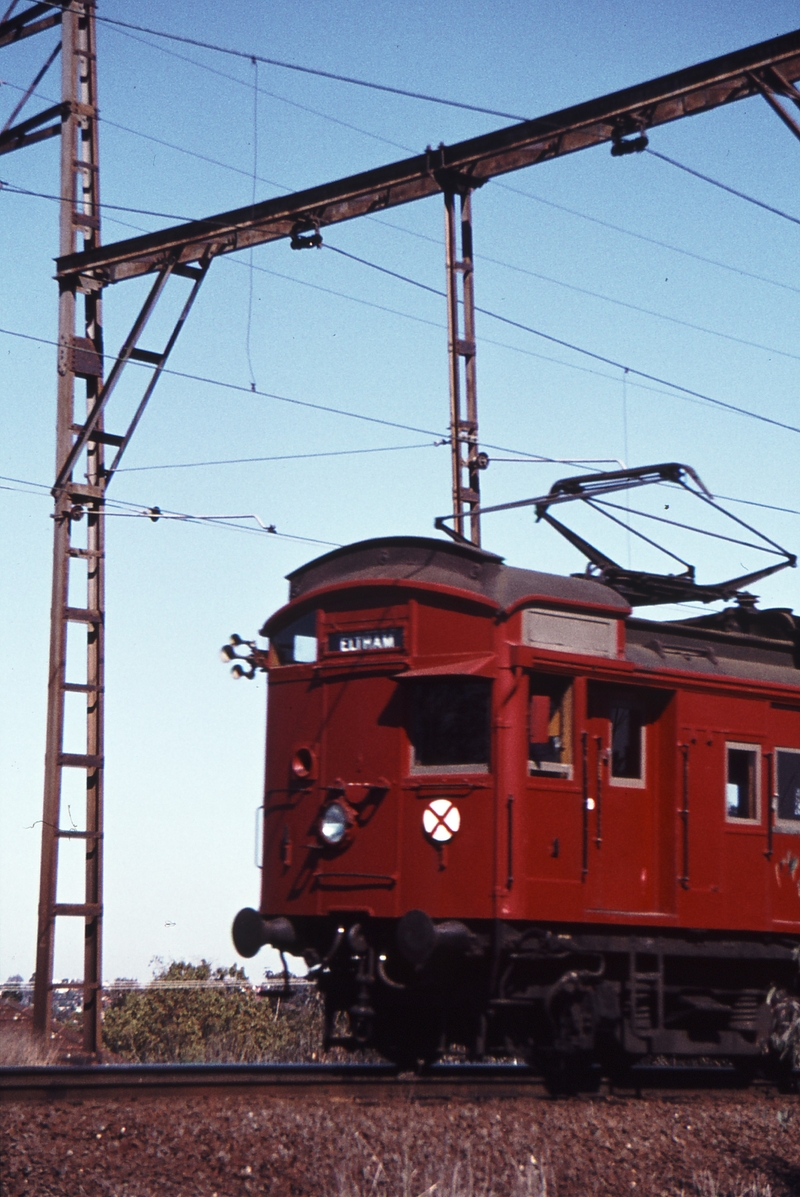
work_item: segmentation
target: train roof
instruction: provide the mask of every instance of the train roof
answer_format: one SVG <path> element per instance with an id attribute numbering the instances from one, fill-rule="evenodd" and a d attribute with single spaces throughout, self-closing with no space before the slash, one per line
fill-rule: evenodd
<path id="1" fill-rule="evenodd" d="M 477 594 L 495 601 L 502 611 L 529 597 L 605 608 L 626 616 L 631 608 L 624 598 L 608 586 L 589 578 L 559 575 L 507 566 L 502 557 L 470 545 L 424 537 L 396 536 L 366 540 L 334 550 L 298 568 L 288 575 L 291 600 L 329 585 L 370 580 L 401 581 L 445 585 Z"/>
<path id="2" fill-rule="evenodd" d="M 500 556 L 467 544 L 422 537 L 398 536 L 371 539 L 344 546 L 315 559 L 288 574 L 291 601 L 330 587 L 348 583 L 405 581 L 444 586 L 483 597 L 505 612 L 527 602 L 563 603 L 606 612 L 627 622 L 625 658 L 642 669 L 660 671 L 666 668 L 714 676 L 724 675 L 797 687 L 800 664 L 800 620 L 788 609 L 758 609 L 753 600 L 699 616 L 667 621 L 649 620 L 634 615 L 626 599 L 609 585 L 585 576 L 565 576 L 507 566 Z M 283 609 L 270 618 L 261 633 L 271 636 L 273 624 L 281 624 L 286 617 Z"/>

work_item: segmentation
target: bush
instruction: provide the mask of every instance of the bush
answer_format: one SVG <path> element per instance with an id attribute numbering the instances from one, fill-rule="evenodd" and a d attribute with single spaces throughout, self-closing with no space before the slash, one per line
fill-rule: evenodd
<path id="1" fill-rule="evenodd" d="M 174 961 L 153 978 L 161 983 L 216 982 L 215 986 L 169 989 L 154 986 L 127 992 L 109 987 L 110 1004 L 103 1015 L 103 1040 L 107 1049 L 125 1060 L 141 1062 L 218 1062 L 309 1061 L 320 1056 L 322 1043 L 321 1003 L 314 989 L 303 989 L 288 998 L 284 995 L 261 996 L 252 990 L 243 969 L 236 967 L 214 969 L 205 959 L 198 965 Z"/>

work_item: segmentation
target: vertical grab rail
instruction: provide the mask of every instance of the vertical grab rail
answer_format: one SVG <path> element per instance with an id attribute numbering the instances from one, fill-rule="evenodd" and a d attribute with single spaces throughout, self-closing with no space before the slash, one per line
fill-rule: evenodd
<path id="1" fill-rule="evenodd" d="M 689 889 L 689 744 L 680 744 L 682 756 L 682 807 L 680 813 L 682 824 L 682 844 L 683 866 L 682 876 L 678 880 L 683 889 Z"/>
<path id="2" fill-rule="evenodd" d="M 767 860 L 770 860 L 773 853 L 773 840 L 774 812 L 776 795 L 774 791 L 775 787 L 775 773 L 773 752 L 764 753 L 767 771 L 767 847 L 763 854 Z"/>
<path id="3" fill-rule="evenodd" d="M 582 880 L 585 880 L 588 870 L 589 822 L 588 769 L 588 733 L 584 730 L 581 734 L 582 754 L 582 812 L 583 816 L 582 835 Z"/>
<path id="4" fill-rule="evenodd" d="M 513 868 L 513 810 L 514 798 L 513 794 L 509 794 L 507 800 L 507 889 L 510 890 L 513 886 L 514 879 Z"/>
<path id="5" fill-rule="evenodd" d="M 602 767 L 603 763 L 602 738 L 599 734 L 595 739 L 597 750 L 596 804 L 596 823 L 595 844 L 598 849 L 602 844 Z"/>

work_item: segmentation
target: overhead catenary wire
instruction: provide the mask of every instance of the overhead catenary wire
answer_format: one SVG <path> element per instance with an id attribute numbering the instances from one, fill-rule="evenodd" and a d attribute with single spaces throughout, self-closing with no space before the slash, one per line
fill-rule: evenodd
<path id="1" fill-rule="evenodd" d="M 344 409 L 289 397 L 258 389 L 254 391 L 248 386 L 221 379 L 215 379 L 169 368 L 164 366 L 160 373 L 170 376 L 221 387 L 225 389 L 258 396 L 317 411 L 329 413 L 370 423 L 439 438 L 442 434 L 441 430 L 433 430 L 410 425 Z M 24 333 L 0 327 L 0 334 L 7 335 L 50 346 L 57 346 L 58 342 L 52 339 Z M 146 364 L 132 361 L 132 365 L 149 368 Z"/>
<path id="2" fill-rule="evenodd" d="M 315 410 L 439 438 L 434 444 L 449 443 L 449 436 L 442 432 L 403 424 L 364 414 L 278 395 L 274 393 L 257 390 L 253 392 L 250 388 L 243 385 L 204 377 L 163 367 L 162 373 L 176 377 L 231 389 L 245 394 L 268 398 Z M 526 450 L 497 445 L 487 442 L 481 442 L 489 449 L 512 453 L 546 464 L 584 464 L 584 459 L 556 458 L 531 453 Z M 0 334 L 14 337 L 49 346 L 57 346 L 57 341 L 0 327 Z M 131 364 L 148 368 L 145 364 L 133 361 Z M 115 472 L 124 472 L 124 466 Z"/>
<path id="3" fill-rule="evenodd" d="M 199 515 L 105 498 L 105 514 L 112 517 L 145 519 L 155 522 L 165 520 L 220 528 L 258 536 L 265 534 L 279 539 L 334 548 L 341 547 L 340 543 L 291 533 L 278 532 L 274 525 L 268 525 L 256 515 Z M 608 501 L 596 499 L 588 502 L 590 506 L 628 531 L 685 565 L 685 561 L 627 524 L 617 519 L 608 511 L 600 512 L 597 507 L 613 508 L 622 512 L 629 518 L 634 514 L 745 547 L 771 552 L 762 545 L 753 544 L 637 510 L 630 510 Z M 48 498 L 49 488 L 46 484 L 0 475 L 0 490 Z M 779 511 L 800 517 L 800 510 L 781 507 L 756 501 L 720 495 L 726 501 Z M 258 528 L 248 527 L 234 521 L 248 518 L 257 522 Z M 726 513 L 748 530 L 756 531 L 747 524 Z M 771 540 L 756 532 L 771 545 Z"/>
<path id="4" fill-rule="evenodd" d="M 435 104 L 483 114 L 497 116 L 517 122 L 528 122 L 530 117 L 410 90 L 342 74 L 271 58 L 205 41 L 133 24 L 98 14 L 97 20 L 120 30 L 128 30 L 183 44 L 187 44 L 240 59 L 256 60 L 265 64 L 346 84 L 384 92 Z M 687 167 L 656 151 L 647 148 L 648 152 L 688 172 L 745 200 L 796 223 L 800 224 L 800 219 Z M 52 7 L 57 7 L 51 0 L 45 0 Z"/>
<path id="5" fill-rule="evenodd" d="M 492 185 L 542 205 L 571 215 L 575 217 L 680 255 L 793 293 L 800 294 L 800 287 L 702 255 L 690 250 L 625 227 L 544 197 L 493 179 Z"/>
<path id="6" fill-rule="evenodd" d="M 276 100 L 289 106 L 316 116 L 326 121 L 360 134 L 381 143 L 411 154 L 415 152 L 414 148 L 388 138 L 338 117 L 258 85 L 257 89 L 260 94 Z M 231 82 L 244 87 L 253 86 L 241 78 L 223 71 L 161 45 L 155 44 L 130 32 L 119 29 L 115 31 L 130 39 Z M 228 167 L 234 171 L 239 168 Z M 137 132 L 128 128 L 128 132 Z M 115 126 L 121 128 L 125 126 Z"/>
<path id="7" fill-rule="evenodd" d="M 347 84 L 385 92 L 436 104 L 484 114 L 497 116 L 525 123 L 530 117 L 447 99 L 358 78 L 259 55 L 180 35 L 133 24 L 98 14 L 96 19 L 120 31 L 125 30 L 193 46 L 234 57 L 320 77 Z M 794 223 L 800 224 L 800 217 L 796 217 L 692 168 L 650 147 L 646 147 L 647 153 L 661 160 L 735 196 Z M 44 0 L 51 7 L 61 7 L 50 0 Z M 357 130 L 369 136 L 374 136 L 361 128 Z M 206 64 L 194 63 L 201 68 Z M 395 143 L 400 148 L 408 148 Z"/>
<path id="8" fill-rule="evenodd" d="M 280 539 L 340 548 L 340 543 L 292 533 L 278 532 L 274 525 L 267 524 L 254 514 L 238 515 L 201 515 L 179 512 L 153 505 L 149 506 L 105 497 L 103 501 L 106 516 L 141 518 L 156 522 L 162 519 L 227 528 L 254 535 L 265 533 Z M 49 497 L 50 488 L 47 484 L 4 476 L 0 476 L 0 481 L 17 485 L 0 486 L 0 489 L 33 495 L 44 498 Z M 259 528 L 247 527 L 232 521 L 250 518 L 258 523 Z M 34 490 L 26 489 L 31 487 L 38 488 Z"/>
<path id="9" fill-rule="evenodd" d="M 476 255 L 479 259 L 601 301 L 662 320 L 666 322 L 763 352 L 800 361 L 800 355 L 787 350 L 757 342 L 692 322 L 583 287 L 573 283 L 486 255 Z M 0 179 L 0 190 L 63 203 L 72 202 L 50 193 L 36 192 Z M 250 352 L 250 334 L 252 314 L 252 292 L 253 248 L 250 247 L 248 267 L 251 271 L 251 284 L 249 292 L 246 339 L 248 364 L 251 377 L 251 383 L 255 383 Z M 142 215 L 158 215 L 151 211 L 118 205 L 101 203 L 100 208 Z M 326 247 L 360 262 L 383 270 L 389 274 L 393 272 L 365 259 L 358 258 L 328 244 Z M 414 283 L 438 296 L 444 296 L 444 292 L 421 283 Z M 411 234 L 436 244 L 435 239 L 426 235 Z M 169 217 L 187 222 L 196 219 L 191 217 Z M 500 319 L 498 315 L 482 309 L 476 309 Z M 396 275 L 404 281 L 414 282 L 404 276 Z M 277 276 L 292 279 L 286 274 Z M 401 226 L 388 225 L 395 229 Z M 377 307 L 381 305 L 369 304 Z"/>
<path id="10" fill-rule="evenodd" d="M 438 329 L 446 329 L 445 323 L 420 316 L 345 292 L 261 266 L 253 266 L 256 270 L 310 289 L 345 299 L 351 302 Z M 481 334 L 481 344 L 502 348 L 515 353 L 558 365 L 571 370 L 608 380 L 616 381 L 618 376 L 601 370 L 503 341 Z M 661 387 L 651 386 L 644 382 L 628 379 L 628 385 L 652 394 L 676 398 L 702 406 L 705 401 L 686 394 L 676 395 L 673 390 L 665 390 Z M 240 267 L 246 265 L 232 256 L 226 256 L 222 260 L 227 266 Z"/>
<path id="11" fill-rule="evenodd" d="M 50 484 L 0 475 L 0 481 L 16 485 L 2 488 L 49 498 L 51 489 Z M 721 500 L 800 517 L 800 510 L 754 500 L 716 493 L 715 497 Z M 598 463 L 613 460 L 609 459 L 560 459 L 537 457 L 532 459 L 537 463 L 550 464 L 586 464 L 590 462 Z M 152 508 L 146 508 L 141 504 L 130 503 L 106 498 L 106 505 L 132 506 L 152 518 L 153 512 Z M 33 487 L 38 489 L 20 491 L 20 487 Z M 493 461 L 501 460 L 493 457 Z M 284 534 L 275 533 L 280 536 Z"/>
<path id="12" fill-rule="evenodd" d="M 504 262 L 496 257 L 480 255 L 483 260 L 521 274 L 526 274 L 530 278 L 538 279 L 580 294 L 633 311 L 637 311 L 643 314 L 685 328 L 691 329 L 695 332 L 733 342 L 763 353 L 775 353 L 779 357 L 800 361 L 800 354 L 780 349 L 773 345 L 764 345 L 763 342 L 746 340 L 743 336 L 735 336 L 731 333 L 724 333 L 719 329 L 706 327 L 689 320 L 682 320 L 677 316 L 670 316 L 665 312 L 656 311 L 652 308 L 646 308 L 641 304 L 630 303 L 625 299 L 618 299 L 598 291 L 590 291 L 588 287 L 582 287 L 572 282 L 554 278 L 549 274 L 544 274 L 510 262 Z M 348 254 L 334 245 L 326 244 L 326 249 L 333 249 L 335 253 L 342 254 L 384 273 L 423 288 L 438 296 L 444 296 L 444 292 L 435 287 L 431 287 L 417 280 L 409 279 L 405 275 L 397 274 L 389 269 L 352 254 Z M 12 194 L 27 195 L 40 200 L 54 200 L 60 203 L 70 203 L 59 196 L 24 188 L 0 179 L 0 189 Z M 254 276 L 250 273 L 250 286 L 248 304 L 247 327 L 247 353 L 251 384 L 255 384 L 250 354 L 250 337 L 251 315 L 253 315 L 253 288 L 251 280 Z M 157 215 L 142 208 L 132 208 L 124 207 L 118 203 L 101 203 L 99 207 L 118 212 L 126 212 L 136 215 Z M 476 309 L 497 320 L 504 320 L 504 317 L 483 308 Z M 253 272 L 253 248 L 249 249 L 249 269 Z M 171 217 L 170 219 L 194 220 L 194 217 Z M 432 237 L 425 237 L 426 241 L 435 241 Z M 285 279 L 291 275 L 283 275 Z M 206 219 L 206 224 L 212 223 Z"/>
<path id="13" fill-rule="evenodd" d="M 223 54 L 232 57 L 249 60 L 255 59 L 263 64 L 291 71 L 322 78 L 337 82 L 467 111 L 504 118 L 519 122 L 529 119 L 525 116 L 414 91 L 356 77 L 255 54 L 250 51 L 242 51 L 182 35 L 166 32 L 104 16 L 98 13 L 96 19 L 104 24 Z"/>
<path id="14" fill-rule="evenodd" d="M 306 288 L 347 300 L 354 303 L 435 328 L 442 329 L 446 328 L 446 324 L 408 312 L 330 287 L 265 267 L 253 264 L 252 269 Z M 512 352 L 562 366 L 565 368 L 609 380 L 616 379 L 616 375 L 541 353 L 483 335 L 481 343 L 505 349 Z M 672 391 L 629 380 L 629 384 L 649 393 L 671 397 L 676 397 Z M 410 230 L 405 230 L 388 222 L 377 220 L 377 223 L 381 223 L 408 233 L 413 236 L 439 244 L 433 237 Z M 250 268 L 249 265 L 232 256 L 227 255 L 222 258 L 223 265 Z M 482 255 L 475 255 L 479 258 L 525 272 L 523 268 L 517 267 L 493 258 L 486 258 Z M 687 394 L 679 396 L 687 401 L 701 404 L 706 401 L 702 397 L 693 398 Z M 123 227 L 144 231 L 138 226 L 117 220 L 115 222 Z M 443 293 L 431 288 L 434 294 L 441 296 Z M 542 457 L 543 462 L 557 459 Z M 699 326 L 690 326 L 699 330 Z M 747 409 L 741 409 L 745 415 Z M 559 279 L 550 281 L 558 283 Z M 666 387 L 673 384 L 665 383 Z M 604 298 L 598 294 L 597 298 Z"/>
<path id="15" fill-rule="evenodd" d="M 123 205 L 118 205 L 104 201 L 97 206 L 102 210 L 117 211 L 133 214 L 144 215 L 185 223 L 192 222 L 195 218 L 173 213 L 166 213 Z M 72 204 L 73 200 L 69 197 L 65 197 L 51 193 L 45 193 L 22 187 L 5 180 L 0 180 L 0 191 L 53 201 L 62 204 Z M 209 220 L 205 223 L 214 223 Z"/>
<path id="16" fill-rule="evenodd" d="M 800 360 L 800 355 L 758 342 L 753 342 L 740 337 L 688 321 L 639 305 L 578 286 L 565 280 L 558 279 L 535 271 L 485 255 L 480 255 L 481 259 L 524 274 L 531 276 L 594 298 L 649 315 L 655 318 L 689 328 L 696 331 L 723 339 L 765 352 Z M 763 282 L 796 292 L 800 290 L 783 283 L 749 272 L 692 253 L 631 231 L 568 208 L 563 205 L 556 204 L 531 195 L 519 189 L 511 187 L 505 184 L 497 184 L 508 190 L 525 197 L 574 214 L 602 225 L 642 239 L 697 259 L 753 278 Z M 193 218 L 175 216 L 174 214 L 159 213 L 149 210 L 130 208 L 119 205 L 103 204 L 102 207 L 139 214 L 158 216 L 168 219 L 175 219 L 188 220 Z M 12 184 L 4 184 L 0 183 L 0 187 L 4 186 L 8 191 L 63 202 L 61 197 L 18 187 Z M 436 240 L 423 234 L 419 234 L 388 221 L 380 220 L 379 223 L 410 235 L 419 237 L 431 241 Z M 657 155 L 691 173 L 697 173 L 677 162 L 662 155 Z M 230 169 L 237 169 L 203 155 L 198 155 L 206 160 Z M 252 302 L 252 297 L 248 309 L 248 362 L 249 360 L 249 330 Z M 157 142 L 178 150 L 182 148 L 156 138 L 151 138 Z M 290 190 L 284 186 L 269 180 L 264 180 L 284 190 Z M 127 130 L 132 133 L 143 136 L 147 136 L 135 130 Z M 252 371 L 252 365 L 250 362 L 251 382 L 253 382 Z M 253 92 L 257 97 L 258 89 L 257 85 Z M 742 198 L 752 198 L 743 195 Z M 254 172 L 253 179 L 257 177 Z M 770 207 L 763 204 L 759 206 Z M 252 247 L 250 253 L 252 258 Z M 707 178 L 701 175 L 698 177 Z M 125 126 L 116 126 L 121 128 Z"/>
<path id="17" fill-rule="evenodd" d="M 793 431 L 799 431 L 793 426 L 738 406 L 730 404 L 699 392 L 693 391 L 680 385 L 622 364 L 604 356 L 585 349 L 564 340 L 549 335 L 541 330 L 535 329 L 516 321 L 511 320 L 487 309 L 479 308 L 482 313 L 507 324 L 538 336 L 560 345 L 571 351 L 581 353 L 616 369 L 622 369 L 638 376 L 678 391 L 683 395 L 692 397 L 701 402 L 710 403 L 753 418 Z M 331 248 L 369 266 L 395 276 L 440 296 L 444 295 L 441 291 L 421 283 L 417 280 L 413 280 L 382 267 L 375 263 L 371 263 L 364 259 L 358 258 L 354 255 L 346 255 L 344 251 L 339 250 L 335 247 L 329 246 Z M 525 271 L 525 268 L 515 267 L 509 263 L 503 263 L 495 259 L 490 259 L 502 265 L 515 269 L 519 269 L 559 285 L 572 286 L 572 284 L 564 283 L 560 280 L 553 279 L 548 276 L 538 275 L 534 272 Z M 749 342 L 741 342 L 752 347 L 768 351 L 792 356 L 785 351 L 779 350 Z M 714 330 L 705 329 L 695 325 L 688 325 L 703 332 L 728 338 L 730 334 L 718 333 Z M 645 309 L 637 309 L 652 315 L 670 320 L 674 318 Z M 147 211 L 140 209 L 126 209 L 121 206 L 111 205 L 103 205 L 112 208 L 142 213 Z M 618 301 L 611 297 L 589 292 L 599 298 L 612 302 L 624 303 L 624 301 Z M 9 188 L 28 194 L 42 194 L 19 188 Z M 167 214 L 159 214 L 165 217 L 177 219 L 177 217 L 167 217 Z M 60 197 L 43 197 L 60 200 Z M 270 397 L 285 399 L 285 397 L 270 396 Z M 518 349 L 518 347 L 507 346 L 505 347 Z M 580 291 L 584 289 L 578 288 L 573 288 Z M 147 214 L 156 215 L 148 211 Z M 292 280 L 298 282 L 302 280 Z M 738 340 L 738 338 L 729 338 Z M 570 363 L 561 363 L 567 365 Z"/>
<path id="18" fill-rule="evenodd" d="M 106 516 L 116 516 L 122 518 L 142 518 L 157 522 L 162 519 L 194 524 L 202 524 L 232 529 L 257 535 L 263 533 L 283 539 L 301 543 L 307 543 L 336 548 L 341 547 L 341 543 L 290 533 L 279 533 L 274 525 L 268 525 L 256 514 L 228 515 L 197 515 L 171 511 L 155 506 L 154 507 L 127 511 L 105 511 Z M 258 524 L 258 528 L 250 528 L 234 522 L 242 519 L 253 520 Z"/>
<path id="19" fill-rule="evenodd" d="M 684 164 L 658 151 L 647 147 L 646 152 L 650 155 L 667 163 L 676 168 L 716 187 L 736 197 L 793 223 L 800 225 L 800 218 L 734 188 L 718 180 Z"/>
<path id="20" fill-rule="evenodd" d="M 800 510 L 752 500 L 748 500 L 725 495 L 718 494 L 716 497 L 727 501 L 788 514 L 800 516 Z"/>
<path id="21" fill-rule="evenodd" d="M 280 402 L 360 420 L 367 422 L 437 437 L 441 435 L 441 431 L 422 428 L 338 408 L 258 390 L 225 380 L 217 379 L 164 367 L 163 374 L 275 400 Z M 681 397 L 685 396 L 697 402 L 709 403 L 742 415 L 799 433 L 800 429 L 765 416 L 685 388 L 671 382 L 657 378 L 598 355 L 528 327 L 499 316 L 497 318 L 552 341 L 623 370 L 627 369 L 637 376 L 650 379 L 663 385 L 681 392 Z M 54 346 L 58 343 L 53 340 L 0 327 L 0 333 L 43 344 Z M 397 274 L 385 268 L 376 266 L 376 268 L 435 293 L 444 294 L 426 285 Z M 508 450 L 506 446 L 495 446 L 483 441 L 487 448 L 499 448 L 503 451 L 522 452 L 515 449 Z M 367 265 L 373 265 L 364 260 L 356 259 Z M 353 256 L 341 251 L 336 251 L 348 256 Z"/>
<path id="22" fill-rule="evenodd" d="M 131 135 L 240 175 L 250 179 L 252 172 L 208 155 L 145 132 L 117 122 L 105 115 L 99 114 L 97 119 L 105 126 L 125 132 Z M 258 175 L 258 181 L 275 187 L 284 192 L 290 192 L 294 189 L 271 179 Z M 34 90 L 31 94 L 49 104 L 57 104 L 56 98 Z M 4 86 L 22 92 L 26 89 L 4 78 L 0 83 Z M 274 94 L 260 89 L 260 94 L 272 95 Z M 234 80 L 234 76 L 222 76 Z M 250 86 L 239 80 L 245 86 Z M 290 104 L 294 101 L 285 101 Z"/>
<path id="23" fill-rule="evenodd" d="M 398 445 L 289 454 L 170 463 L 118 468 L 116 473 L 125 473 L 196 468 L 225 465 L 237 465 L 270 462 L 293 461 L 323 458 L 331 458 L 412 450 L 439 447 L 449 443 L 446 437 L 442 439 L 409 445 Z"/>
<path id="24" fill-rule="evenodd" d="M 636 368 L 481 307 L 475 310 L 489 317 L 617 369 L 658 384 L 693 400 L 708 404 L 799 434 L 800 428 L 728 402 L 714 398 L 703 393 Z M 380 424 L 426 435 L 439 436 L 441 432 L 329 406 L 317 404 L 247 387 L 229 381 L 210 378 L 164 367 L 161 373 L 239 391 L 248 392 L 278 401 Z M 445 293 L 441 290 L 326 243 L 324 248 L 439 297 L 444 297 Z M 0 328 L 0 333 L 46 344 L 57 344 L 49 339 Z"/>
<path id="25" fill-rule="evenodd" d="M 490 263 L 523 275 L 537 279 L 588 297 L 646 315 L 711 336 L 726 340 L 765 352 L 800 361 L 800 355 L 758 342 L 754 342 L 738 336 L 705 326 L 614 297 L 538 271 L 485 254 L 474 254 L 476 260 Z M 387 221 L 378 221 L 387 227 L 399 230 L 432 244 L 440 244 L 435 237 L 406 229 Z M 799 292 L 800 288 L 787 288 Z"/>
<path id="26" fill-rule="evenodd" d="M 726 404 L 722 401 L 714 399 L 701 393 L 690 390 L 681 386 L 637 370 L 632 367 L 626 367 L 613 360 L 587 350 L 559 338 L 552 337 L 540 330 L 536 330 L 520 323 L 501 316 L 486 309 L 478 309 L 484 314 L 513 326 L 543 337 L 566 348 L 579 353 L 583 353 L 606 364 L 629 371 L 639 376 L 669 387 L 673 387 L 688 395 L 692 395 L 702 401 L 712 403 L 722 407 L 727 407 L 731 410 L 762 420 L 768 423 L 773 423 L 793 431 L 799 431 L 792 426 L 744 409 L 735 405 Z M 438 289 L 430 287 L 416 280 L 410 279 L 406 276 L 401 275 L 375 263 L 371 263 L 364 259 L 348 254 L 344 251 L 332 246 L 326 246 L 355 260 L 422 288 L 440 297 L 444 293 Z M 783 350 L 771 350 L 765 346 L 743 341 L 742 343 L 747 344 L 753 347 L 794 357 Z M 141 209 L 127 209 L 117 205 L 103 205 L 118 210 L 125 210 L 137 213 L 154 214 Z M 713 330 L 704 329 L 694 325 L 689 326 L 704 332 L 722 336 L 731 339 L 739 339 L 730 337 L 729 334 L 718 334 Z M 51 196 L 46 196 L 42 193 L 35 193 L 26 189 L 8 188 L 18 190 L 27 194 L 36 194 L 46 198 L 52 198 L 60 201 L 61 197 Z M 598 295 L 597 298 L 608 299 L 612 302 L 624 303 L 624 301 L 616 301 L 612 298 Z M 556 280 L 543 276 L 538 276 L 559 284 L 561 280 Z M 648 311 L 648 315 L 661 316 L 662 314 Z M 666 316 L 667 321 L 675 318 Z M 562 284 L 568 286 L 572 284 Z"/>
<path id="27" fill-rule="evenodd" d="M 710 404 L 789 431 L 800 434 L 799 427 L 712 397 L 703 393 L 641 370 L 538 329 L 476 305 L 475 311 L 486 316 L 613 367 L 690 396 Z M 373 269 L 443 298 L 446 292 L 326 243 L 324 247 Z"/>

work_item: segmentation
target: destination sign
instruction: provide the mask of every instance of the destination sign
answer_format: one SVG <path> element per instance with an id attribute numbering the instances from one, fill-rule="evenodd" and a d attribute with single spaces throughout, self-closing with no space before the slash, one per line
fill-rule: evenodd
<path id="1" fill-rule="evenodd" d="M 401 649 L 403 645 L 403 628 L 386 628 L 382 629 L 329 634 L 328 648 L 330 652 L 343 653 L 358 653 L 384 650 Z"/>

